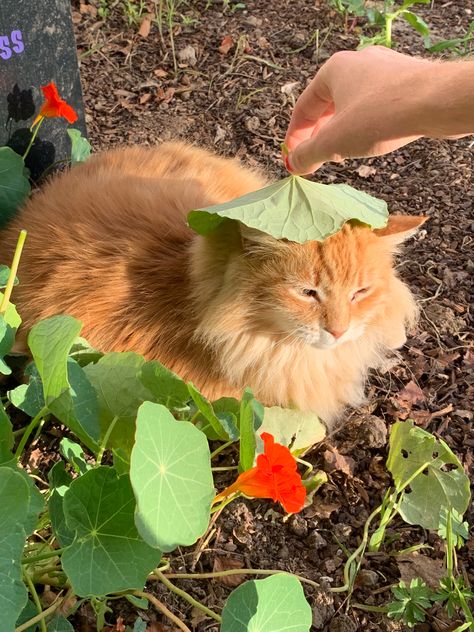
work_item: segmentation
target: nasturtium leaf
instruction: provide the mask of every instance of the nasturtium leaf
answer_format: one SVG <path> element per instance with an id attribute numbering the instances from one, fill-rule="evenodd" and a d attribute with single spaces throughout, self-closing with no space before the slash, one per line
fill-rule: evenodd
<path id="1" fill-rule="evenodd" d="M 288 409 L 275 406 L 276 407 L 264 408 L 264 415 L 263 422 L 258 431 L 259 434 L 266 432 L 272 435 L 277 443 L 290 447 L 292 452 L 299 452 L 323 440 L 326 434 L 326 428 L 315 413 L 305 412 L 294 409 Z"/>
<path id="2" fill-rule="evenodd" d="M 65 391 L 69 389 L 67 360 L 69 351 L 80 331 L 82 326 L 81 322 L 71 316 L 63 315 L 57 315 L 41 321 L 34 325 L 28 336 L 28 343 L 43 383 L 44 398 L 47 406 Z"/>
<path id="3" fill-rule="evenodd" d="M 17 627 L 28 621 L 37 615 L 38 611 L 36 605 L 30 600 L 28 600 L 17 621 L 15 627 Z M 25 630 L 25 632 L 36 632 L 38 629 L 39 623 L 32 625 Z"/>
<path id="4" fill-rule="evenodd" d="M 21 410 L 31 417 L 35 417 L 45 406 L 42 381 L 35 364 L 31 362 L 26 368 L 24 374 L 28 379 L 28 384 L 21 384 L 14 389 L 7 392 L 8 398 L 13 405 Z"/>
<path id="5" fill-rule="evenodd" d="M 312 182 L 298 176 L 289 176 L 281 181 L 223 204 L 216 205 L 208 208 L 191 211 L 188 216 L 188 225 L 199 234 L 206 235 L 212 232 L 226 219 L 237 220 L 247 226 L 268 234 L 277 239 L 283 238 L 300 243 L 312 240 L 321 241 L 340 230 L 344 223 L 350 220 L 357 220 L 374 228 L 381 228 L 386 225 L 388 218 L 387 206 L 385 202 L 344 184 L 334 184 L 328 185 Z"/>
<path id="6" fill-rule="evenodd" d="M 70 350 L 69 356 L 77 361 L 82 368 L 88 364 L 97 362 L 104 354 L 91 346 L 88 341 L 81 337 L 77 337 Z"/>
<path id="7" fill-rule="evenodd" d="M 0 401 L 0 465 L 2 465 L 13 458 L 12 451 L 14 443 L 14 439 L 11 421 L 10 420 L 6 412 L 2 403 Z"/>
<path id="8" fill-rule="evenodd" d="M 75 532 L 71 530 L 67 527 L 63 506 L 64 496 L 72 481 L 72 476 L 67 472 L 63 461 L 58 461 L 51 469 L 48 475 L 48 479 L 50 484 L 50 494 L 48 502 L 48 509 L 54 534 L 61 547 L 69 546 L 74 540 Z"/>
<path id="9" fill-rule="evenodd" d="M 139 532 L 147 543 L 164 551 L 171 551 L 181 545 L 192 545 L 205 531 L 209 522 L 211 503 L 215 494 L 211 469 L 209 448 L 206 436 L 189 422 L 176 420 L 164 406 L 146 401 L 139 409 L 137 418 L 136 441 L 131 454 L 130 477 L 137 502 L 136 523 Z"/>
<path id="10" fill-rule="evenodd" d="M 134 522 L 135 500 L 128 476 L 118 476 L 113 468 L 101 466 L 87 472 L 82 476 L 72 482 L 65 494 L 63 505 L 68 529 L 76 532 L 76 539 L 62 554 L 62 565 L 76 594 L 80 596 L 100 596 L 109 593 L 143 588 L 147 576 L 157 565 L 162 554 L 144 542 L 138 533 Z"/>
<path id="11" fill-rule="evenodd" d="M 64 458 L 72 467 L 77 474 L 82 475 L 92 467 L 86 461 L 82 447 L 77 443 L 65 437 L 60 441 L 59 449 L 61 454 Z"/>
<path id="12" fill-rule="evenodd" d="M 38 516 L 43 511 L 45 503 L 44 497 L 38 489 L 33 478 L 23 469 L 16 468 L 15 470 L 25 481 L 29 490 L 29 503 L 26 518 L 23 522 L 23 526 L 28 537 L 38 526 Z"/>
<path id="13" fill-rule="evenodd" d="M 69 384 L 69 389 L 62 392 L 60 396 L 50 403 L 48 407 L 55 417 L 70 429 L 91 451 L 95 452 L 97 448 L 97 441 L 100 436 L 99 409 L 98 397 L 83 368 L 73 359 L 73 358 L 67 357 L 67 376 Z"/>
<path id="14" fill-rule="evenodd" d="M 147 628 L 147 623 L 140 618 L 137 618 L 134 623 L 133 632 L 146 632 Z"/>
<path id="15" fill-rule="evenodd" d="M 21 319 L 13 303 L 9 302 L 6 310 L 4 314 L 0 316 L 0 373 L 7 375 L 11 375 L 11 369 L 5 362 L 4 358 L 11 350 L 15 341 L 15 335 L 18 328 L 21 323 Z M 0 298 L 3 296 L 0 292 Z"/>
<path id="16" fill-rule="evenodd" d="M 196 388 L 192 383 L 188 383 L 189 393 L 197 408 L 207 422 L 207 424 L 202 424 L 200 428 L 206 435 L 206 426 L 208 425 L 213 432 L 215 438 L 225 441 L 230 439 L 235 440 L 239 437 L 239 433 L 231 414 L 223 413 L 216 414 L 212 405 Z"/>
<path id="17" fill-rule="evenodd" d="M 153 401 L 164 405 L 169 409 L 182 409 L 187 407 L 190 397 L 187 385 L 179 376 L 169 370 L 157 361 L 148 361 L 141 367 L 140 378 L 145 387 L 153 394 Z"/>
<path id="18" fill-rule="evenodd" d="M 4 265 L 0 265 L 0 287 L 1 289 L 5 288 L 9 278 L 10 274 L 10 269 L 8 266 Z M 19 281 L 17 277 L 15 277 L 14 282 L 14 286 L 18 285 Z"/>
<path id="19" fill-rule="evenodd" d="M 2 629 L 6 632 L 14 632 L 16 622 L 27 602 L 27 592 L 22 580 L 21 557 L 25 545 L 26 537 L 24 525 L 27 521 L 30 502 L 30 494 L 27 483 L 18 471 L 9 467 L 0 467 L 0 496 L 1 500 L 0 509 L 0 611 L 2 619 Z"/>
<path id="20" fill-rule="evenodd" d="M 47 625 L 47 632 L 74 632 L 74 628 L 71 624 L 67 619 L 60 615 L 56 615 Z"/>
<path id="21" fill-rule="evenodd" d="M 250 389 L 246 389 L 241 400 L 240 419 L 240 453 L 239 464 L 242 471 L 248 470 L 253 467 L 257 448 L 257 438 L 256 434 L 261 427 L 264 415 L 264 407 L 254 397 Z"/>
<path id="22" fill-rule="evenodd" d="M 30 185 L 26 175 L 24 162 L 22 157 L 8 147 L 0 147 L 0 226 L 4 226 L 27 197 L 30 191 Z"/>
<path id="23" fill-rule="evenodd" d="M 70 128 L 67 132 L 71 140 L 71 164 L 74 165 L 78 163 L 86 161 L 89 157 L 91 153 L 91 146 L 88 140 L 82 136 L 80 131 L 76 129 Z"/>
<path id="24" fill-rule="evenodd" d="M 135 429 L 135 420 L 138 408 L 144 401 L 153 400 L 154 396 L 143 384 L 140 378 L 140 373 L 145 361 L 143 357 L 133 352 L 114 352 L 104 355 L 97 363 L 88 365 L 83 369 L 95 389 L 99 400 L 101 436 L 103 437 L 115 417 L 117 418 L 107 444 L 107 448 L 120 448 L 129 453 L 133 445 Z"/>
<path id="25" fill-rule="evenodd" d="M 398 491 L 418 469 L 426 464 L 426 468 L 409 483 L 410 491 L 404 495 L 399 508 L 399 513 L 406 522 L 419 525 L 427 529 L 438 529 L 441 522 L 443 510 L 454 509 L 461 515 L 466 511 L 470 500 L 469 480 L 464 471 L 461 463 L 445 442 L 420 428 L 416 427 L 412 421 L 396 422 L 391 428 L 389 455 L 387 461 L 387 468 L 391 473 Z"/>
<path id="26" fill-rule="evenodd" d="M 430 29 L 426 22 L 418 15 L 410 11 L 406 10 L 401 15 L 416 31 L 422 35 L 425 41 L 428 46 L 430 42 L 429 38 L 430 34 Z"/>
<path id="27" fill-rule="evenodd" d="M 301 585 L 298 579 L 292 575 L 282 573 L 274 575 L 262 580 L 249 580 L 235 589 L 228 598 L 222 612 L 222 621 L 221 632 L 309 632 L 312 622 L 312 611 L 306 599 Z"/>

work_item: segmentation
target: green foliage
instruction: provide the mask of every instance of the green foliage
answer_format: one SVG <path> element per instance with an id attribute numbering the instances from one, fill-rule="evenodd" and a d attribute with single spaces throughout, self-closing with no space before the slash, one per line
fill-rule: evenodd
<path id="1" fill-rule="evenodd" d="M 440 514 L 440 519 L 438 533 L 440 537 L 446 540 L 448 539 L 448 519 L 450 519 L 451 538 L 452 536 L 454 546 L 458 548 L 464 545 L 469 536 L 469 526 L 467 522 L 462 520 L 462 515 L 454 509 L 449 510 L 445 507 L 443 507 Z"/>
<path id="2" fill-rule="evenodd" d="M 0 265 L 0 288 L 3 289 L 6 287 L 10 274 L 10 269 L 8 266 L 4 265 Z M 17 277 L 15 277 L 14 282 L 14 286 L 18 285 L 19 281 Z"/>
<path id="3" fill-rule="evenodd" d="M 311 609 L 305 598 L 301 584 L 294 576 L 282 573 L 275 575 L 263 580 L 252 580 L 246 582 L 233 591 L 227 601 L 222 613 L 222 632 L 272 632 L 309 632 L 312 620 Z"/>
<path id="4" fill-rule="evenodd" d="M 429 52 L 436 53 L 449 51 L 458 56 L 463 57 L 472 54 L 474 45 L 474 19 L 470 24 L 466 32 L 462 37 L 444 40 L 428 46 Z"/>
<path id="5" fill-rule="evenodd" d="M 397 620 L 401 620 L 410 627 L 414 627 L 418 623 L 425 621 L 426 615 L 426 610 L 431 607 L 432 602 L 434 599 L 434 593 L 421 579 L 417 578 L 411 580 L 409 587 L 401 580 L 398 586 L 392 587 L 392 593 L 396 599 L 388 604 L 388 617 Z"/>
<path id="6" fill-rule="evenodd" d="M 63 503 L 67 528 L 76 534 L 74 541 L 63 553 L 62 564 L 76 593 L 81 596 L 98 596 L 113 592 L 142 588 L 148 575 L 159 562 L 162 553 L 145 543 L 138 533 L 134 523 L 135 500 L 128 475 L 118 476 L 113 468 L 103 466 L 90 470 L 72 482 L 64 495 Z"/>
<path id="7" fill-rule="evenodd" d="M 381 228 L 386 225 L 388 218 L 387 206 L 385 202 L 344 184 L 325 185 L 313 182 L 297 176 L 289 176 L 281 181 L 223 204 L 216 205 L 208 208 L 191 211 L 188 216 L 188 225 L 199 234 L 207 235 L 216 229 L 227 219 L 236 220 L 249 227 L 268 234 L 277 239 L 286 239 L 300 243 L 312 240 L 321 241 L 340 230 L 344 223 L 350 220 L 356 220 L 375 228 Z"/>
<path id="8" fill-rule="evenodd" d="M 25 201 L 30 192 L 30 186 L 23 158 L 20 156 L 9 147 L 0 147 L 0 226 L 4 226 L 14 214 L 19 206 Z"/>
<path id="9" fill-rule="evenodd" d="M 17 312 L 13 303 L 9 302 L 6 310 L 4 314 L 0 314 L 0 373 L 7 375 L 11 375 L 11 369 L 5 362 L 4 357 L 9 354 L 14 344 L 16 331 L 21 323 L 21 319 Z"/>
<path id="10" fill-rule="evenodd" d="M 215 494 L 210 466 L 209 449 L 205 435 L 188 422 L 176 420 L 164 406 L 146 401 L 139 409 L 137 419 L 136 441 L 131 455 L 130 476 L 137 503 L 136 522 L 139 533 L 152 546 L 168 552 L 181 545 L 191 545 L 202 535 L 208 526 L 211 502 Z"/>
<path id="11" fill-rule="evenodd" d="M 92 151 L 91 146 L 88 140 L 84 138 L 79 130 L 70 128 L 71 129 L 66 129 L 71 141 L 71 165 L 83 162 L 88 159 Z"/>
<path id="12" fill-rule="evenodd" d="M 323 440 L 326 434 L 326 430 L 324 425 L 317 416 L 313 413 L 290 409 L 285 409 L 277 407 L 265 408 L 263 423 L 259 430 L 259 433 L 267 432 L 273 435 L 276 442 L 291 447 L 292 452 L 297 453 Z"/>
<path id="13" fill-rule="evenodd" d="M 255 456 L 257 449 L 257 434 L 262 424 L 264 412 L 264 407 L 254 398 L 250 389 L 246 389 L 242 398 L 240 413 L 240 453 L 239 466 L 242 472 L 253 467 Z"/>
<path id="14" fill-rule="evenodd" d="M 458 459 L 444 441 L 417 427 L 411 421 L 395 423 L 392 427 L 390 442 L 390 450 L 387 462 L 387 467 L 391 473 L 398 491 L 417 473 L 419 473 L 409 482 L 410 490 L 406 490 L 399 504 L 399 513 L 407 523 L 420 525 L 427 529 L 439 529 L 443 508 L 455 509 L 459 514 L 463 514 L 467 508 L 470 498 L 469 481 Z"/>

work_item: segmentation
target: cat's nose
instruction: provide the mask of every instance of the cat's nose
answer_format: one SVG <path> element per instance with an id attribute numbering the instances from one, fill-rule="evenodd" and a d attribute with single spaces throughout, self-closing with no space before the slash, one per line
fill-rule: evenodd
<path id="1" fill-rule="evenodd" d="M 336 339 L 337 339 L 341 338 L 343 334 L 348 330 L 346 329 L 342 329 L 344 330 L 328 330 L 329 333 Z"/>

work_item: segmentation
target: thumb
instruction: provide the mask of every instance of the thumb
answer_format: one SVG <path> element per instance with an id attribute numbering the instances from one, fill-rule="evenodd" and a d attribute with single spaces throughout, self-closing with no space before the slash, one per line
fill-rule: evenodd
<path id="1" fill-rule="evenodd" d="M 340 135 L 338 132 L 338 117 L 334 116 L 322 127 L 315 136 L 298 144 L 295 148 L 287 157 L 287 166 L 292 174 L 299 175 L 304 175 L 309 174 L 317 170 L 327 161 L 341 162 L 344 158 L 339 145 Z"/>

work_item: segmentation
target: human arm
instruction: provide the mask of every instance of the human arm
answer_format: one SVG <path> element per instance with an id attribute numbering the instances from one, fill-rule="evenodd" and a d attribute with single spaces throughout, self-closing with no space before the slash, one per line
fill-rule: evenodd
<path id="1" fill-rule="evenodd" d="M 410 57 L 380 46 L 374 46 L 358 51 L 346 51 L 334 54 L 319 71 L 297 101 L 286 136 L 285 144 L 288 149 L 287 166 L 292 173 L 304 174 L 313 172 L 327 161 L 338 161 L 351 157 L 366 157 L 384 154 L 399 148 L 421 137 L 439 138 L 456 137 L 474 133 L 474 61 L 441 62 Z"/>

